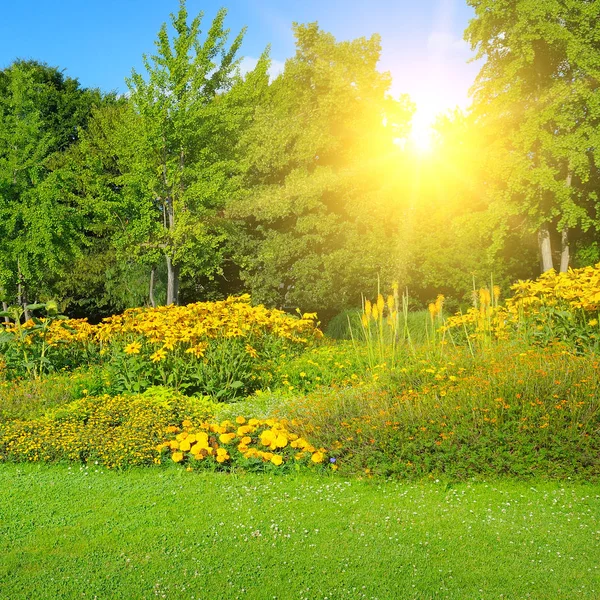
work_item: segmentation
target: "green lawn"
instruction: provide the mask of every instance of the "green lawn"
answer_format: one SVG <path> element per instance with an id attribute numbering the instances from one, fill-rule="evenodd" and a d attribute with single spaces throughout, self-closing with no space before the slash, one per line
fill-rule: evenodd
<path id="1" fill-rule="evenodd" d="M 505 481 L 450 486 L 440 483 L 413 484 L 370 480 L 345 481 L 334 477 L 200 474 L 177 469 L 136 469 L 124 474 L 80 466 L 0 465 L 0 595 L 1 599 L 34 598 L 169 598 L 346 599 L 350 598 L 563 599 L 600 598 L 600 485 Z"/>

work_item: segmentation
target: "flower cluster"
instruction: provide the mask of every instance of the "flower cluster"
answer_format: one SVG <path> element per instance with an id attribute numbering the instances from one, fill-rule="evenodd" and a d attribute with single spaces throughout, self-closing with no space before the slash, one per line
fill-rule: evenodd
<path id="1" fill-rule="evenodd" d="M 173 426 L 169 428 L 172 438 L 157 445 L 156 449 L 164 458 L 168 458 L 177 463 L 184 463 L 190 468 L 208 465 L 228 467 L 235 465 L 251 469 L 263 468 L 269 465 L 277 467 L 293 464 L 322 464 L 326 457 L 326 449 L 317 448 L 288 428 L 295 424 L 286 420 L 269 419 L 263 420 L 238 416 L 234 422 L 227 420 L 220 423 L 204 422 L 195 427 L 188 421 L 184 422 L 181 428 Z"/>
<path id="2" fill-rule="evenodd" d="M 216 302 L 202 302 L 181 306 L 163 306 L 155 308 L 141 308 L 129 309 L 121 314 L 106 318 L 99 325 L 92 325 L 85 319 L 69 319 L 53 321 L 45 334 L 46 342 L 52 346 L 74 343 L 105 343 L 128 336 L 147 341 L 168 351 L 178 344 L 185 345 L 189 353 L 204 354 L 205 340 L 223 336 L 227 338 L 246 338 L 257 331 L 272 333 L 277 337 L 298 343 L 306 343 L 310 338 L 323 336 L 316 326 L 316 313 L 303 313 L 300 318 L 295 318 L 280 310 L 267 308 L 262 305 L 252 306 L 248 294 Z M 129 353 L 138 353 L 142 345 L 137 342 L 129 347 Z M 26 329 L 36 326 L 31 319 L 22 326 Z M 16 325 L 9 323 L 4 325 L 6 331 L 12 331 Z"/>
<path id="3" fill-rule="evenodd" d="M 63 345 L 88 344 L 95 341 L 96 326 L 92 325 L 85 319 L 51 319 L 47 330 L 42 333 L 37 333 L 38 337 L 43 335 L 46 343 L 52 347 L 57 347 Z M 17 330 L 14 322 L 2 323 L 6 333 L 13 333 Z M 21 325 L 24 330 L 33 330 L 36 324 L 32 318 Z M 41 316 L 37 321 L 43 323 L 50 319 Z M 32 344 L 34 339 L 28 338 L 27 344 Z"/>
<path id="4" fill-rule="evenodd" d="M 64 461 L 97 462 L 109 468 L 119 468 L 136 465 L 153 464 L 156 460 L 156 445 L 167 437 L 169 427 L 185 418 L 200 422 L 207 419 L 215 405 L 203 399 L 187 398 L 169 390 L 157 388 L 140 395 L 133 395 L 88 397 L 71 403 L 37 419 L 19 420 L 0 423 L 0 460 L 27 461 Z"/>
<path id="5" fill-rule="evenodd" d="M 600 263 L 595 266 L 570 270 L 564 273 L 558 273 L 554 270 L 547 271 L 536 280 L 520 281 L 511 287 L 514 294 L 512 298 L 507 301 L 507 305 L 512 311 L 520 308 L 531 310 L 540 305 L 556 305 L 564 302 L 572 309 L 590 312 L 596 312 L 600 310 Z"/>
<path id="6" fill-rule="evenodd" d="M 171 350 L 178 344 L 184 345 L 187 352 L 200 355 L 204 353 L 206 340 L 219 337 L 232 338 L 247 338 L 258 331 L 272 334 L 278 337 L 292 342 L 306 344 L 309 338 L 322 335 L 315 325 L 316 313 L 305 313 L 299 318 L 295 318 L 280 310 L 267 308 L 262 305 L 251 306 L 249 294 L 216 302 L 201 302 L 184 306 L 164 306 L 153 308 L 129 309 L 122 314 L 107 318 L 95 328 L 95 337 L 102 342 L 106 342 L 128 336 L 144 340 L 167 351 Z"/>
<path id="7" fill-rule="evenodd" d="M 484 287 L 475 297 L 474 306 L 465 313 L 448 318 L 443 326 L 445 330 L 463 330 L 471 339 L 506 339 L 516 332 L 527 334 L 535 342 L 548 343 L 558 339 L 572 342 L 577 346 L 596 347 L 600 338 L 597 331 L 600 306 L 600 263 L 594 267 L 587 267 L 562 273 L 552 270 L 545 273 L 535 280 L 520 281 L 510 287 L 514 295 L 501 306 L 498 301 L 499 290 L 494 288 L 490 291 Z"/>

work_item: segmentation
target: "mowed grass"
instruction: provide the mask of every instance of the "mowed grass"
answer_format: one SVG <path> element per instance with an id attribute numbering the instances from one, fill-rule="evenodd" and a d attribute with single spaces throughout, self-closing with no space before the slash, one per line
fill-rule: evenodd
<path id="1" fill-rule="evenodd" d="M 283 476 L 190 473 L 176 469 L 139 469 L 121 473 L 80 466 L 0 465 L 0 598 L 5 599 L 30 598 L 170 598 L 345 599 L 350 598 L 557 599 L 600 598 L 600 486 L 551 482 L 528 483 L 505 480 L 493 483 L 468 483 L 452 486 L 439 482 L 415 483 L 343 479 L 313 475 Z"/>

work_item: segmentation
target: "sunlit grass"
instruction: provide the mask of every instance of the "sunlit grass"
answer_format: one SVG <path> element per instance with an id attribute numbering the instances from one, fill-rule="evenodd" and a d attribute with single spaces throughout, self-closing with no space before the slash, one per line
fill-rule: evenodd
<path id="1" fill-rule="evenodd" d="M 600 487 L 588 485 L 504 482 L 450 486 L 437 482 L 414 484 L 331 478 L 196 474 L 175 470 L 140 470 L 118 473 L 95 469 L 4 465 L 0 467 L 0 526 L 3 542 L 0 561 L 0 588 L 2 597 L 11 598 L 211 598 L 448 598 L 531 598 L 552 600 L 599 597 L 600 569 L 595 558 L 600 550 Z"/>

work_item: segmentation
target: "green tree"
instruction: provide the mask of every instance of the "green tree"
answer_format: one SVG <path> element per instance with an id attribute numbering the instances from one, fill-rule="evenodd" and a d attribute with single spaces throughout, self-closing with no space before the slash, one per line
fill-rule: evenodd
<path id="1" fill-rule="evenodd" d="M 165 23 L 158 34 L 156 55 L 144 58 L 146 78 L 134 71 L 128 82 L 130 109 L 121 122 L 116 141 L 119 155 L 120 185 L 124 190 L 125 204 L 134 211 L 120 241 L 153 262 L 159 252 L 165 258 L 167 271 L 167 304 L 178 303 L 180 276 L 187 274 L 193 277 L 214 273 L 220 268 L 223 233 L 218 226 L 218 211 L 235 189 L 237 165 L 235 151 L 235 141 L 240 125 L 249 115 L 246 104 L 253 91 L 267 86 L 268 58 L 264 55 L 254 72 L 243 80 L 238 73 L 236 56 L 242 41 L 244 30 L 227 46 L 228 30 L 224 29 L 225 9 L 219 10 L 202 43 L 200 39 L 201 13 L 188 24 L 188 14 L 183 0 L 177 13 L 170 16 L 175 34 L 171 40 Z"/>
<path id="2" fill-rule="evenodd" d="M 52 293 L 53 283 L 81 251 L 83 223 L 77 199 L 69 193 L 68 175 L 61 167 L 61 157 L 64 151 L 77 141 L 81 128 L 85 126 L 92 106 L 103 101 L 99 91 L 80 88 L 77 80 L 65 76 L 58 69 L 32 61 L 17 61 L 0 73 L 0 285 L 6 300 L 16 298 L 22 304 L 29 297 Z"/>
<path id="3" fill-rule="evenodd" d="M 466 38 L 477 51 L 477 57 L 486 59 L 474 87 L 474 112 L 487 138 L 490 150 L 489 173 L 498 212 L 503 212 L 507 218 L 521 217 L 521 227 L 532 232 L 537 231 L 541 264 L 544 271 L 554 267 L 555 260 L 551 240 L 560 240 L 560 269 L 565 272 L 570 262 L 569 238 L 571 229 L 597 227 L 597 193 L 589 181 L 597 178 L 599 165 L 600 81 L 600 3 L 590 0 L 467 0 L 476 13 L 466 32 Z"/>
<path id="4" fill-rule="evenodd" d="M 394 100 L 388 94 L 391 76 L 376 69 L 380 54 L 379 36 L 340 42 L 314 24 L 293 26 L 297 44 L 296 56 L 286 61 L 284 72 L 270 85 L 268 93 L 256 109 L 252 125 L 241 139 L 244 174 L 242 190 L 229 204 L 228 213 L 240 225 L 232 250 L 244 284 L 257 300 L 280 306 L 302 306 L 308 309 L 337 310 L 358 300 L 361 290 L 370 289 L 376 284 L 378 273 L 387 280 L 394 278 L 397 269 L 396 254 L 397 235 L 401 221 L 398 184 L 403 163 L 402 151 L 393 141 L 406 133 L 413 108 L 408 99 Z"/>

